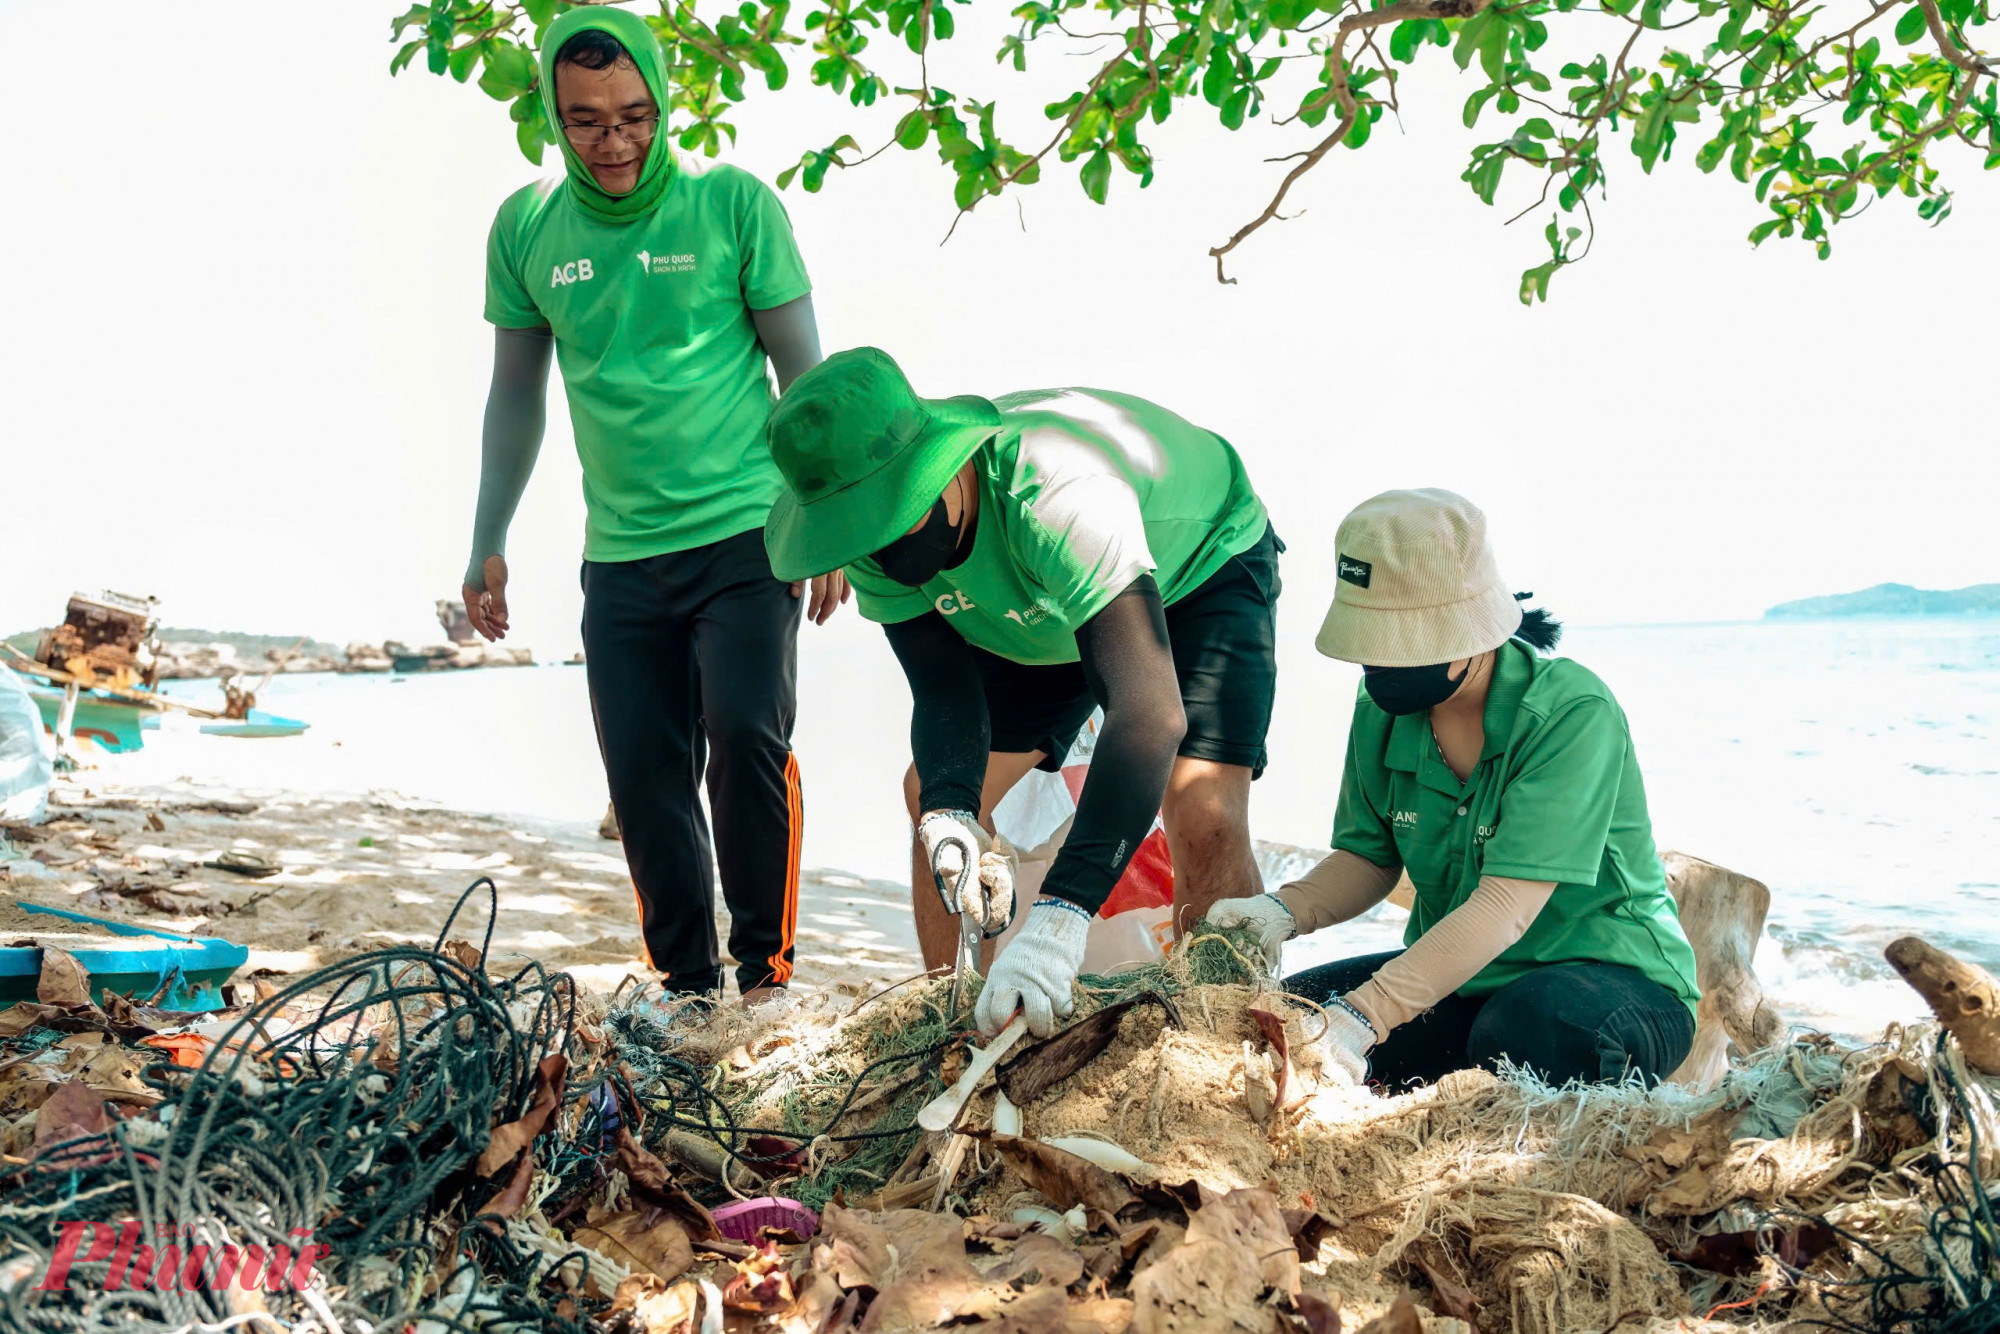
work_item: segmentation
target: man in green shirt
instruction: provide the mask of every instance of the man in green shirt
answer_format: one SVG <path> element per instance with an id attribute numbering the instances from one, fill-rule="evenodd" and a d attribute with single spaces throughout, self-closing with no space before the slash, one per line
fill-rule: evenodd
<path id="1" fill-rule="evenodd" d="M 586 497 L 583 636 L 596 734 L 639 903 L 645 950 L 671 993 L 708 993 L 720 987 L 712 867 L 719 866 L 739 989 L 747 997 L 786 983 L 792 972 L 803 799 L 790 741 L 794 715 L 795 640 L 804 585 L 774 579 L 758 535 L 781 484 L 762 437 L 772 407 L 767 358 L 782 388 L 820 359 L 807 278 L 783 208 L 769 189 L 744 171 L 677 158 L 659 124 L 668 96 L 663 52 L 642 19 L 621 9 L 594 7 L 569 10 L 548 28 L 538 69 L 544 109 L 562 144 L 566 173 L 519 190 L 502 204 L 488 239 L 486 318 L 496 326 L 495 369 L 485 417 L 480 494 L 464 594 L 471 623 L 490 640 L 507 634 L 505 534 L 540 448 L 551 352 L 563 372 Z M 838 573 L 813 580 L 809 615 L 822 624 L 847 597 Z M 713 846 L 698 798 L 704 776 L 716 828 Z"/>
<path id="2" fill-rule="evenodd" d="M 973 908 L 994 929 L 1012 912 L 1011 875 L 990 841 L 990 810 L 1031 767 L 1057 768 L 1096 706 L 1105 717 L 1072 827 L 1025 925 L 993 964 L 976 1013 L 990 1032 L 1021 1007 L 1038 1034 L 1069 1010 L 1089 919 L 1103 904 L 1158 813 L 1163 818 L 1175 869 L 1175 922 L 1190 925 L 1218 898 L 1256 893 L 1260 885 L 1248 834 L 1248 787 L 1261 768 L 1274 688 L 1278 540 L 1235 452 L 1226 441 L 1154 404 L 1116 392 L 1067 388 L 984 398 L 920 399 L 886 353 L 865 348 L 838 354 L 800 378 L 777 409 L 769 429 L 772 453 L 787 485 L 765 529 L 775 573 L 799 579 L 846 567 L 865 617 L 883 624 L 913 692 L 912 768 L 905 785 L 917 831 L 912 891 L 920 944 L 931 968 L 951 962 L 958 931 L 931 883 L 952 849 L 977 848 L 981 872 Z"/>

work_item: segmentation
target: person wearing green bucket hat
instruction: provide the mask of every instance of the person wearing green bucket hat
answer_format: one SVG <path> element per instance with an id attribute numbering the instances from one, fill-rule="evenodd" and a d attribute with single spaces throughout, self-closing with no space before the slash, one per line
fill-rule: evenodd
<path id="1" fill-rule="evenodd" d="M 1248 833 L 1249 784 L 1262 769 L 1274 687 L 1278 540 L 1235 450 L 1219 436 L 1135 396 L 1087 388 L 1033 391 L 996 398 L 921 399 L 886 352 L 866 347 L 836 354 L 798 379 L 772 415 L 770 449 L 787 486 L 766 521 L 765 540 L 779 578 L 802 578 L 845 567 L 864 617 L 883 624 L 913 693 L 912 762 L 905 793 L 916 828 L 912 905 L 927 966 L 951 964 L 959 933 L 940 895 L 931 891 L 975 854 L 980 874 L 960 898 L 991 934 L 1013 911 L 1012 872 L 991 835 L 990 810 L 1031 768 L 1057 769 L 1095 707 L 1105 714 L 1073 824 L 1025 923 L 993 962 L 975 1012 L 981 1027 L 995 1032 L 1018 1007 L 1038 1035 L 1069 1011 L 1088 926 L 1159 814 L 1175 867 L 1175 924 L 1192 925 L 1213 901 L 1261 888 Z"/>
<path id="2" fill-rule="evenodd" d="M 1363 665 L 1328 859 L 1278 892 L 1217 905 L 1209 925 L 1254 930 L 1274 968 L 1283 940 L 1355 918 L 1389 895 L 1406 869 L 1415 893 L 1402 950 L 1327 963 L 1287 977 L 1286 989 L 1326 1007 L 1329 1067 L 1394 1088 L 1469 1066 L 1521 1065 L 1553 1084 L 1667 1079 L 1689 1053 L 1695 1030 L 1696 962 L 1666 884 L 1627 720 L 1605 683 L 1575 661 L 1549 656 L 1561 627 L 1501 580 L 1479 508 L 1448 490 L 1391 491 L 1360 504 L 1338 526 L 1335 595 L 1316 643 L 1325 656 Z"/>
<path id="3" fill-rule="evenodd" d="M 487 241 L 486 317 L 497 328 L 472 554 L 463 582 L 468 619 L 490 641 L 510 630 L 504 537 L 540 450 L 550 356 L 561 366 L 586 499 L 583 636 L 593 717 L 613 806 L 639 902 L 645 953 L 671 992 L 714 992 L 721 983 L 713 904 L 716 869 L 731 913 L 730 941 L 739 991 L 752 996 L 791 978 L 803 797 L 790 741 L 795 709 L 795 639 L 802 608 L 821 624 L 847 597 L 839 575 L 791 585 L 774 577 L 758 533 L 782 485 L 764 442 L 775 370 L 780 391 L 820 358 L 808 279 L 784 209 L 771 190 L 741 169 L 678 158 L 661 121 L 670 97 L 663 51 L 645 20 L 619 8 L 589 5 L 564 12 L 544 31 L 537 69 L 542 107 L 563 156 L 564 173 L 516 192 L 501 205 Z M 705 779 L 714 825 L 713 840 L 698 797 Z"/>

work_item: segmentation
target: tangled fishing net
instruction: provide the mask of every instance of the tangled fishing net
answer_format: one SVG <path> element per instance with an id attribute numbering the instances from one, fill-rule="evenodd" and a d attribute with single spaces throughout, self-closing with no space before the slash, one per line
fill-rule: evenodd
<path id="1" fill-rule="evenodd" d="M 751 1009 L 667 1004 L 643 989 L 595 999 L 539 969 L 489 976 L 483 951 L 457 942 L 380 951 L 298 979 L 243 1014 L 195 1069 L 152 1054 L 143 1078 L 158 1100 L 89 1134 L 26 1146 L 14 1125 L 0 1177 L 0 1328 L 24 1330 L 451 1334 L 481 1330 L 676 1334 L 727 1327 L 804 1334 L 965 1326 L 1010 1331 L 1567 1331 L 1821 1328 L 1943 1334 L 2000 1327 L 2000 1241 L 1987 1184 L 1996 1173 L 1993 1088 L 1932 1028 L 1895 1029 L 1860 1050 L 1809 1037 L 1742 1063 L 1710 1094 L 1632 1087 L 1551 1088 L 1519 1070 L 1461 1072 L 1410 1094 L 1376 1098 L 1328 1080 L 1317 1044 L 1325 1018 L 1260 977 L 1245 941 L 1208 934 L 1150 967 L 1079 983 L 1076 1040 L 1023 1044 L 971 1097 L 951 1132 L 925 1133 L 915 1117 L 959 1076 L 977 1039 L 940 980 L 916 979 L 855 1004 L 799 995 Z M 292 1262 L 304 1237 L 317 1248 L 303 1284 L 119 1283 L 86 1224 L 134 1225 L 193 1273 L 228 1249 Z M 821 1211 L 821 1235 L 722 1239 L 709 1209 L 763 1194 L 790 1197 Z"/>

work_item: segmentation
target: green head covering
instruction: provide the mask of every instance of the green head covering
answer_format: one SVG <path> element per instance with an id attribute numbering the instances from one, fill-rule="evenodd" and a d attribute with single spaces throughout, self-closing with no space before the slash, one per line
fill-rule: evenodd
<path id="1" fill-rule="evenodd" d="M 861 348 L 837 353 L 801 375 L 778 401 L 766 429 L 770 452 L 788 488 L 773 504 L 764 532 L 774 576 L 784 582 L 816 577 L 869 556 L 912 529 L 978 447 L 1004 429 L 995 405 L 975 396 L 928 400 L 919 398 L 896 363 L 880 349 Z"/>
<path id="2" fill-rule="evenodd" d="M 541 96 L 547 121 L 566 162 L 569 194 L 581 210 L 596 221 L 617 224 L 629 222 L 651 211 L 669 185 L 672 173 L 672 153 L 664 122 L 669 104 L 664 54 L 653 32 L 639 16 L 618 8 L 594 5 L 567 10 L 547 28 L 539 54 Z M 562 131 L 556 91 L 555 65 L 557 53 L 577 32 L 600 29 L 618 41 L 631 56 L 660 111 L 661 121 L 634 189 L 625 194 L 613 194 L 601 188 Z"/>

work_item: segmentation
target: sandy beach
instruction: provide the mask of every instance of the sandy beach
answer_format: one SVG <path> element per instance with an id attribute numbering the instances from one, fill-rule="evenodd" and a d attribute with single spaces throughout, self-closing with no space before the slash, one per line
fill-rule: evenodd
<path id="1" fill-rule="evenodd" d="M 634 897 L 620 844 L 576 823 L 503 817 L 450 809 L 394 791 L 309 791 L 227 779 L 271 757 L 254 748 L 290 745 L 168 733 L 149 737 L 146 750 L 134 755 L 86 754 L 77 772 L 58 779 L 45 825 L 0 827 L 12 850 L 0 849 L 0 896 L 236 941 L 252 951 L 241 976 L 302 973 L 385 944 L 430 942 L 443 930 L 466 887 L 489 876 L 498 890 L 490 955 L 500 969 L 532 959 L 569 972 L 588 988 L 610 990 L 627 977 L 652 978 L 643 959 Z M 796 987 L 858 994 L 918 972 L 906 887 L 823 871 L 802 885 Z M 448 934 L 478 942 L 488 928 L 489 895 L 471 895 Z M 277 866 L 277 873 L 254 877 L 211 865 L 233 851 Z"/>

